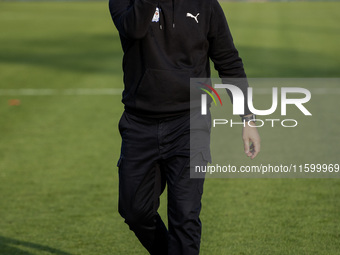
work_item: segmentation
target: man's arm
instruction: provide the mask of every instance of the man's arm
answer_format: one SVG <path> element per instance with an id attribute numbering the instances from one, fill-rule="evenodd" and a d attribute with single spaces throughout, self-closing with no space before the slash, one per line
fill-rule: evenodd
<path id="1" fill-rule="evenodd" d="M 127 38 L 132 39 L 139 39 L 145 36 L 152 21 L 152 18 L 155 12 L 158 2 L 154 0 L 109 0 L 109 7 L 112 19 L 120 34 Z"/>
<path id="2" fill-rule="evenodd" d="M 238 52 L 233 42 L 232 36 L 226 19 L 223 11 L 217 0 L 212 0 L 211 13 L 210 30 L 208 36 L 210 47 L 209 55 L 214 64 L 215 68 L 218 72 L 220 77 L 224 83 L 229 83 L 230 81 L 241 89 L 245 98 L 248 98 L 247 87 L 248 89 L 248 84 L 243 66 L 242 59 L 239 57 Z M 242 137 L 244 145 L 244 151 L 249 158 L 254 159 L 260 151 L 260 138 L 255 123 L 251 122 L 249 127 L 248 121 L 242 131 Z M 245 100 L 244 111 L 243 117 L 251 115 L 250 111 L 247 104 L 247 100 Z M 232 102 L 233 101 L 232 94 L 228 92 Z"/>
<path id="3" fill-rule="evenodd" d="M 220 5 L 217 0 L 211 0 L 211 10 L 210 27 L 208 35 L 209 45 L 209 56 L 214 63 L 214 68 L 218 71 L 220 78 L 245 78 L 246 76 L 243 67 L 243 63 L 233 42 L 233 40 L 226 18 L 222 9 Z"/>
<path id="4" fill-rule="evenodd" d="M 215 68 L 218 72 L 220 78 L 222 78 L 223 83 L 230 83 L 239 87 L 242 91 L 246 99 L 247 97 L 247 91 L 248 85 L 245 72 L 243 66 L 242 60 L 239 56 L 238 52 L 233 42 L 233 40 L 226 18 L 222 9 L 220 5 L 216 0 L 212 0 L 211 10 L 211 14 L 210 27 L 208 35 L 209 45 L 209 56 L 213 62 Z M 244 115 L 251 114 L 247 104 L 247 100 L 245 100 L 244 111 Z M 233 100 L 232 94 L 227 90 L 232 102 Z"/>

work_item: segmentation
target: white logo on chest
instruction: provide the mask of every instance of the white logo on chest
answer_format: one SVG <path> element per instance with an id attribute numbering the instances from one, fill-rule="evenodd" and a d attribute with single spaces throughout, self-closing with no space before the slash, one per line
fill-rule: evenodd
<path id="1" fill-rule="evenodd" d="M 196 22 L 199 23 L 198 21 L 198 17 L 200 13 L 199 12 L 196 16 L 192 15 L 194 14 L 188 13 L 187 12 L 186 17 L 189 17 L 195 19 Z"/>

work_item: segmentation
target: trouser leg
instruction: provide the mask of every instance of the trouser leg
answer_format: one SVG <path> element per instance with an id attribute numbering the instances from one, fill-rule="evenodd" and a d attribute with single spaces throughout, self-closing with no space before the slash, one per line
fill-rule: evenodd
<path id="1" fill-rule="evenodd" d="M 201 235 L 201 222 L 199 216 L 201 209 L 201 199 L 203 191 L 204 178 L 191 179 L 190 176 L 189 157 L 175 157 L 167 161 L 168 189 L 168 218 L 169 240 L 168 247 L 169 255 L 199 255 Z M 197 154 L 195 160 L 199 161 L 201 165 L 208 163 L 203 159 L 201 154 Z"/>
<path id="2" fill-rule="evenodd" d="M 165 183 L 164 173 L 162 174 L 158 163 L 157 152 L 155 145 L 157 139 L 155 139 L 153 129 L 157 127 L 151 123 L 140 122 L 137 118 L 123 114 L 120 123 L 120 130 L 122 137 L 122 150 L 119 164 L 119 212 L 129 226 L 149 253 L 155 255 L 167 255 L 168 232 L 164 224 L 157 212 L 159 205 L 159 197 L 164 189 Z"/>

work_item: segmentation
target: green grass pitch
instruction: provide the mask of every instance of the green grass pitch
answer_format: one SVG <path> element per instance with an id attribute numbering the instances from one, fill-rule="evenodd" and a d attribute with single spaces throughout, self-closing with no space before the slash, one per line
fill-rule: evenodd
<path id="1" fill-rule="evenodd" d="M 109 15 L 107 2 L 0 2 L 0 93 L 7 89 L 53 89 L 53 95 L 0 95 L 0 255 L 32 255 L 41 254 L 76 255 L 104 255 L 147 254 L 117 212 L 118 185 L 116 162 L 119 156 L 120 142 L 117 124 L 123 109 L 119 95 L 65 95 L 71 89 L 107 88 L 122 89 L 121 50 L 119 38 Z M 340 254 L 340 179 L 206 179 L 202 215 L 203 229 L 201 249 L 201 255 Z M 235 42 L 244 61 L 248 77 L 339 77 L 340 69 L 339 35 L 340 29 L 340 2 L 243 3 L 223 3 Z M 317 95 L 315 101 L 310 106 L 315 117 L 305 124 L 316 126 L 324 131 L 321 138 L 306 128 L 302 141 L 293 133 L 299 143 L 293 144 L 301 149 L 298 157 L 306 155 L 326 160 L 339 158 L 339 94 Z M 263 150 L 256 162 L 267 161 L 275 154 L 278 163 L 292 157 L 283 137 L 262 133 Z M 228 157 L 243 160 L 240 130 L 233 129 L 232 139 L 238 146 L 228 152 Z M 166 218 L 166 194 L 163 194 L 160 214 Z M 265 103 L 267 97 L 259 95 L 258 100 Z M 321 120 L 328 121 L 323 127 Z"/>

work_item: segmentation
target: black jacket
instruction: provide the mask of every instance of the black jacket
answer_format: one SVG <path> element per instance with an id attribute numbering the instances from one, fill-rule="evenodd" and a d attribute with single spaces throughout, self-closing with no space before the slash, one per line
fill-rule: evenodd
<path id="1" fill-rule="evenodd" d="M 146 116 L 166 116 L 180 114 L 190 110 L 190 78 L 210 77 L 210 68 L 209 57 L 213 62 L 220 77 L 246 77 L 241 59 L 233 43 L 232 37 L 223 11 L 217 0 L 109 0 L 109 7 L 113 21 L 119 32 L 124 54 L 123 62 L 124 80 L 125 88 L 123 94 L 123 102 L 127 111 Z M 246 96 L 247 85 L 240 86 Z M 245 114 L 249 113 L 248 107 Z"/>

